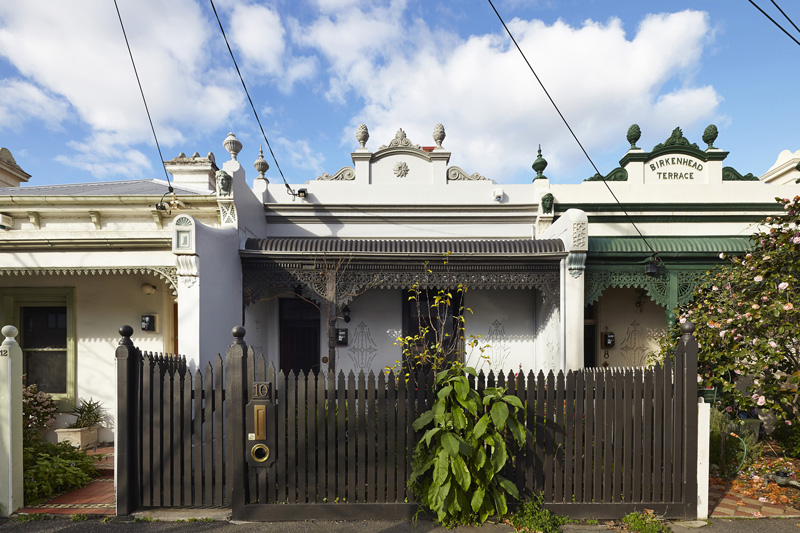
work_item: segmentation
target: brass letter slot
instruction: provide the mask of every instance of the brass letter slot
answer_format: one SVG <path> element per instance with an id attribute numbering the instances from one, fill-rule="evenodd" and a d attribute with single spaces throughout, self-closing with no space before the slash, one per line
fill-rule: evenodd
<path id="1" fill-rule="evenodd" d="M 266 405 L 254 405 L 254 440 L 266 440 L 267 437 L 266 432 Z"/>

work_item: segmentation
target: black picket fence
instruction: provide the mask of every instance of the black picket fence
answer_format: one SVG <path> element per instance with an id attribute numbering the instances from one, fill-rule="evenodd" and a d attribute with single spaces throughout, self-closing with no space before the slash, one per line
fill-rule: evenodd
<path id="1" fill-rule="evenodd" d="M 232 506 L 234 518 L 256 520 L 409 517 L 418 508 L 405 483 L 410 475 L 413 449 L 419 437 L 411 423 L 434 402 L 433 375 L 420 374 L 407 380 L 405 374 L 286 374 L 277 371 L 243 343 L 243 328 L 224 358 L 192 375 L 181 358 L 140 353 L 125 334 L 117 351 L 120 393 L 118 507 L 123 515 L 141 507 Z M 578 518 L 618 518 L 634 510 L 649 509 L 672 518 L 696 517 L 697 464 L 696 342 L 687 332 L 671 361 L 651 369 L 589 369 L 565 373 L 480 374 L 473 388 L 501 386 L 521 399 L 525 408 L 519 418 L 531 432 L 525 446 L 516 452 L 503 474 L 517 484 L 521 494 L 542 493 L 546 508 Z M 255 445 L 265 446 L 268 456 L 255 459 Z"/>

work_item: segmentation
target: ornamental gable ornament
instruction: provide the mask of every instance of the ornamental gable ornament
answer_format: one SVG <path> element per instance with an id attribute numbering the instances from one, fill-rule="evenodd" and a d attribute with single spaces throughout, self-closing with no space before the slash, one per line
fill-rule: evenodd
<path id="1" fill-rule="evenodd" d="M 414 149 L 421 150 L 421 147 L 412 143 L 402 128 L 399 128 L 394 138 L 388 145 L 384 145 L 379 148 L 379 150 L 382 150 L 390 148 L 410 148 Z"/>

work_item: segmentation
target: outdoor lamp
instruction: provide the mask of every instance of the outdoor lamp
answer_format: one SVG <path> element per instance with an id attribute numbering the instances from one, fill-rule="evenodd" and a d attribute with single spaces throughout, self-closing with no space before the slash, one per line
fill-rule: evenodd
<path id="1" fill-rule="evenodd" d="M 343 318 L 346 323 L 349 323 L 351 320 L 351 311 L 348 306 L 345 306 L 342 310 Z"/>

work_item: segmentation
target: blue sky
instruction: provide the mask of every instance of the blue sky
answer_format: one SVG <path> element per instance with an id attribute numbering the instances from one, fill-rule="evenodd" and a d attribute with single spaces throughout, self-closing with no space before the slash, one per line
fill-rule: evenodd
<path id="1" fill-rule="evenodd" d="M 431 145 L 434 124 L 443 123 L 448 133 L 443 146 L 452 152 L 451 163 L 503 183 L 529 183 L 538 144 L 549 163 L 546 173 L 553 183 L 576 183 L 595 174 L 522 60 L 486 1 L 386 0 L 216 0 L 216 6 L 280 166 L 290 183 L 300 183 L 351 164 L 357 124 L 366 123 L 371 134 L 367 147 L 375 151 L 402 127 L 415 144 Z M 638 123 L 644 133 L 638 145 L 647 150 L 666 139 L 676 125 L 703 148 L 702 130 L 712 122 L 720 128 L 716 146 L 731 152 L 725 164 L 760 176 L 772 166 L 781 150 L 800 150 L 800 48 L 745 0 L 680 1 L 494 0 L 496 6 L 600 171 L 611 172 L 628 147 L 625 136 L 629 124 Z M 28 1 L 0 3 L 0 145 L 9 148 L 34 185 L 164 177 L 114 8 L 110 0 Z M 263 142 L 208 2 L 189 0 L 117 0 L 165 158 L 213 151 L 221 161 L 228 157 L 220 144 L 230 130 L 245 144 L 239 158 L 253 178 L 251 166 Z M 778 3 L 800 25 L 800 7 L 786 0 Z M 756 1 L 787 28 L 791 27 L 767 0 Z M 271 182 L 281 180 L 269 155 Z"/>

